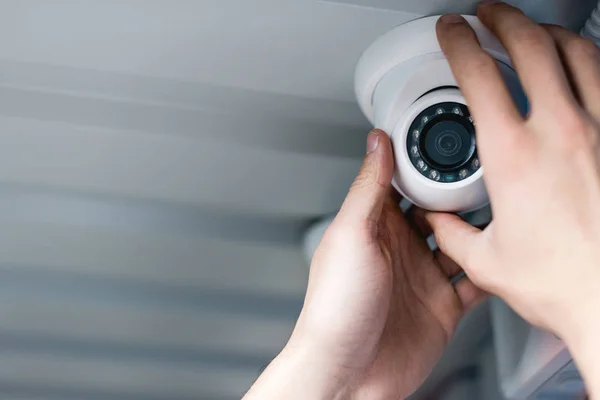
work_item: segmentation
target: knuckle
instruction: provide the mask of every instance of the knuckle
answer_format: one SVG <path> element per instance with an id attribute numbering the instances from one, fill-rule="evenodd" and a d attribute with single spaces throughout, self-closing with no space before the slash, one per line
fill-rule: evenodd
<path id="1" fill-rule="evenodd" d="M 527 131 L 525 125 L 521 126 L 512 126 L 508 124 L 501 129 L 492 130 L 494 136 L 494 140 L 492 144 L 484 148 L 480 146 L 481 157 L 485 157 L 486 161 L 485 168 L 499 174 L 511 176 L 514 174 L 519 175 L 530 158 L 531 153 L 535 146 L 534 138 Z"/>
<path id="2" fill-rule="evenodd" d="M 365 187 L 368 185 L 368 178 L 367 174 L 365 174 L 362 168 L 360 172 L 354 180 L 351 185 L 350 190 L 351 191 Z"/>
<path id="3" fill-rule="evenodd" d="M 542 46 L 544 47 L 553 45 L 553 41 L 549 33 L 544 28 L 539 25 L 531 25 L 516 30 L 513 35 L 514 41 L 525 47 L 538 46 Z"/>
<path id="4" fill-rule="evenodd" d="M 580 136 L 584 135 L 589 131 L 590 127 L 588 122 L 581 116 L 576 112 L 566 112 L 561 115 L 557 122 L 557 126 L 560 132 L 569 137 L 576 135 Z"/>
<path id="5" fill-rule="evenodd" d="M 351 190 L 356 189 L 367 187 L 371 184 L 372 180 L 372 176 L 374 171 L 374 166 L 368 156 L 361 166 L 357 176 L 354 180 L 351 185 Z"/>
<path id="6" fill-rule="evenodd" d="M 556 133 L 558 144 L 564 152 L 569 153 L 579 152 L 583 147 L 588 147 L 592 144 L 594 139 L 597 134 L 592 124 L 578 112 L 566 112 L 557 119 L 556 124 Z"/>
<path id="7" fill-rule="evenodd" d="M 562 39 L 559 38 L 564 38 L 565 36 L 565 31 L 568 35 L 570 32 L 561 26 L 553 24 L 552 24 L 543 23 L 539 25 L 553 38 L 557 40 L 557 41 Z"/>
<path id="8" fill-rule="evenodd" d="M 488 75 L 492 70 L 493 72 L 497 68 L 496 63 L 492 56 L 485 52 L 481 51 L 473 55 L 466 63 L 466 68 L 471 76 L 482 75 Z"/>
<path id="9" fill-rule="evenodd" d="M 448 254 L 449 252 L 449 245 L 447 239 L 446 240 L 446 235 L 444 230 L 440 228 L 436 229 L 438 230 L 435 230 L 434 235 L 435 241 L 439 249 L 444 253 Z"/>
<path id="10" fill-rule="evenodd" d="M 350 186 L 350 193 L 363 189 L 368 187 L 370 183 L 369 175 L 365 170 L 364 172 L 364 168 L 361 168 L 361 170 Z"/>

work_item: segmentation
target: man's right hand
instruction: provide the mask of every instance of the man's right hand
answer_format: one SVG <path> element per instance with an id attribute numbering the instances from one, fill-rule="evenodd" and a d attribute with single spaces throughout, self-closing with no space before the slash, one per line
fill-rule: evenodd
<path id="1" fill-rule="evenodd" d="M 530 113 L 525 119 L 518 112 L 504 83 L 494 59 L 481 49 L 474 33 L 463 19 L 455 15 L 442 18 L 438 25 L 438 37 L 476 122 L 479 150 L 495 220 L 482 232 L 453 215 L 432 213 L 427 216 L 441 250 L 462 266 L 471 280 L 480 287 L 501 297 L 529 322 L 552 331 L 564 339 L 571 349 L 593 395 L 600 398 L 600 220 L 600 53 L 595 44 L 559 27 L 537 25 L 517 9 L 503 3 L 480 5 L 478 17 L 500 40 L 508 51 L 530 102 Z"/>

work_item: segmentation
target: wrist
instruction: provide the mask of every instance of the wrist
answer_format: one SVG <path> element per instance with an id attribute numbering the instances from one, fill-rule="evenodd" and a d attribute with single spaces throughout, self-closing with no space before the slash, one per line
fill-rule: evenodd
<path id="1" fill-rule="evenodd" d="M 600 363 L 597 361 L 600 360 L 600 296 L 596 296 L 590 300 L 578 310 L 574 311 L 574 315 L 570 322 L 569 327 L 561 334 L 580 372 L 585 381 L 588 391 L 592 399 L 600 399 Z"/>
<path id="2" fill-rule="evenodd" d="M 336 359 L 329 353 L 328 349 L 323 348 L 319 343 L 316 343 L 306 338 L 300 338 L 295 333 L 278 357 L 285 363 L 289 365 L 291 369 L 299 372 L 298 380 L 311 392 L 305 392 L 307 395 L 301 398 L 322 399 L 345 399 L 349 390 L 350 385 L 355 376 L 352 370 L 336 363 Z"/>
<path id="3" fill-rule="evenodd" d="M 244 400 L 262 400 L 277 399 L 302 400 L 306 399 L 325 400 L 341 400 L 347 398 L 348 379 L 316 347 L 308 342 L 297 340 L 293 337 L 283 350 L 269 365 L 244 398 Z"/>

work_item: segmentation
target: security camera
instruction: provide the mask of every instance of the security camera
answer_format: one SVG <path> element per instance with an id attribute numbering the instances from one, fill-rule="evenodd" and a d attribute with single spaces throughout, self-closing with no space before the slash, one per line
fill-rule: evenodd
<path id="1" fill-rule="evenodd" d="M 375 41 L 364 53 L 358 63 L 355 78 L 356 95 L 362 111 L 374 126 L 390 134 L 394 149 L 396 166 L 392 185 L 407 199 L 418 206 L 434 211 L 455 212 L 469 212 L 485 206 L 489 201 L 483 178 L 483 172 L 476 145 L 477 128 L 469 110 L 467 102 L 461 93 L 438 43 L 435 25 L 440 16 L 435 16 L 412 21 L 395 28 Z M 506 51 L 499 42 L 475 16 L 465 16 L 478 38 L 482 48 L 496 60 L 501 74 L 519 109 L 526 113 L 527 101 Z"/>

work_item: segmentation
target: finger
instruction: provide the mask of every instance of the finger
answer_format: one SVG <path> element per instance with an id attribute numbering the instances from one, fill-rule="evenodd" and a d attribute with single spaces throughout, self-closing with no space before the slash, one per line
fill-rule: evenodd
<path id="1" fill-rule="evenodd" d="M 557 46 L 563 62 L 567 70 L 567 74 L 573 89 L 581 104 L 595 120 L 600 122 L 600 51 L 594 42 L 584 38 L 559 26 L 553 25 L 542 25 L 553 38 Z"/>
<path id="2" fill-rule="evenodd" d="M 523 121 L 505 84 L 495 59 L 482 49 L 474 32 L 468 23 L 460 15 L 448 15 L 439 19 L 437 26 L 437 33 L 439 42 L 462 92 L 466 99 L 474 119 L 477 124 L 477 135 L 478 147 L 487 171 L 496 164 L 501 171 L 503 161 L 496 154 L 508 154 L 509 149 L 514 149 L 514 143 L 521 139 L 517 136 L 518 129 L 511 129 L 516 125 L 520 125 Z M 500 133 L 498 127 L 504 127 Z"/>
<path id="3" fill-rule="evenodd" d="M 429 237 L 433 232 L 428 222 L 425 217 L 426 211 L 419 207 L 413 205 L 405 214 L 406 219 L 410 226 L 424 238 Z"/>
<path id="4" fill-rule="evenodd" d="M 442 213 L 427 213 L 426 218 L 433 230 L 437 244 L 440 250 L 469 273 L 469 260 L 473 250 L 477 248 L 481 232 L 480 230 L 472 226 L 455 215 Z"/>
<path id="5" fill-rule="evenodd" d="M 467 276 L 454 285 L 454 289 L 463 306 L 463 309 L 466 313 L 472 309 L 488 297 L 488 293 L 479 288 L 478 288 Z"/>
<path id="6" fill-rule="evenodd" d="M 458 264 L 440 250 L 435 250 L 434 255 L 436 261 L 442 270 L 446 277 L 451 278 L 456 276 L 464 270 Z"/>
<path id="7" fill-rule="evenodd" d="M 526 16 L 520 9 L 501 2 L 493 4 L 483 4 L 478 9 L 478 15 L 481 21 L 497 36 L 508 52 L 512 62 L 519 76 L 531 105 L 531 115 L 542 112 L 546 116 L 554 116 L 565 108 L 575 106 L 576 102 L 571 90 L 554 42 L 546 30 Z"/>
<path id="8" fill-rule="evenodd" d="M 463 309 L 466 312 L 474 307 L 487 297 L 487 293 L 479 288 L 466 276 L 460 276 L 464 274 L 464 272 L 460 266 L 444 253 L 439 250 L 435 252 L 434 256 L 443 273 L 446 275 L 453 285 L 456 293 L 461 302 Z M 452 280 L 457 277 L 456 281 Z"/>
<path id="9" fill-rule="evenodd" d="M 367 140 L 367 153 L 359 172 L 351 187 L 338 215 L 342 219 L 375 223 L 379 220 L 384 202 L 388 199 L 394 167 L 391 142 L 387 134 L 380 130 L 374 130 L 369 133 Z"/>
<path id="10" fill-rule="evenodd" d="M 391 201 L 399 206 L 400 206 L 400 204 L 404 199 L 401 193 L 392 185 L 390 185 L 388 191 L 388 197 Z M 395 160 L 395 152 L 393 147 L 392 145 L 391 150 L 392 160 Z"/>

